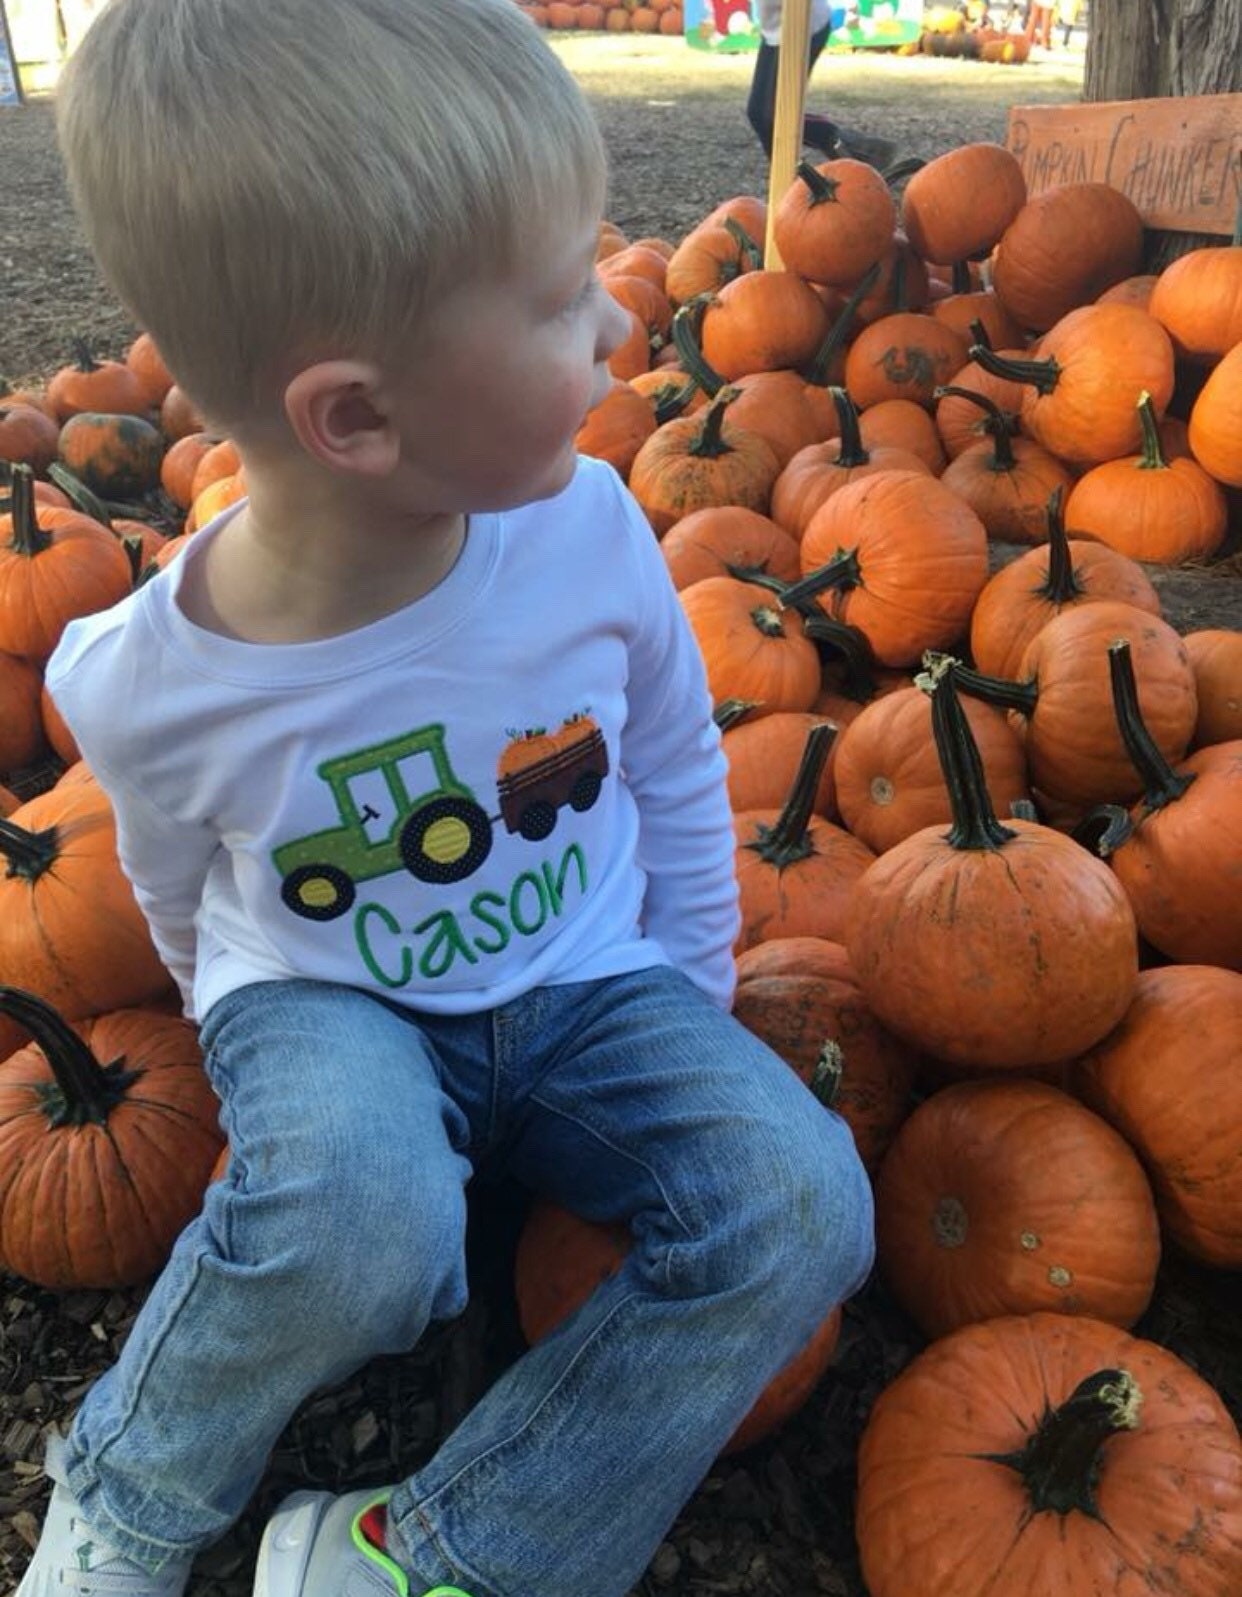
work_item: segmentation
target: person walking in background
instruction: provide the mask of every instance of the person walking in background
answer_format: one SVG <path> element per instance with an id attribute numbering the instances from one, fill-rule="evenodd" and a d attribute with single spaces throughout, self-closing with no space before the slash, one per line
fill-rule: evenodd
<path id="1" fill-rule="evenodd" d="M 1082 11 L 1082 0 L 1060 0 L 1057 10 L 1057 20 L 1062 29 L 1062 48 L 1069 49 L 1072 32 L 1078 21 Z"/>
<path id="2" fill-rule="evenodd" d="M 1038 43 L 1044 50 L 1051 49 L 1051 34 L 1056 6 L 1052 4 L 1043 4 L 1033 3 L 1029 9 L 1025 29 L 1025 38 L 1032 43 Z"/>
<path id="3" fill-rule="evenodd" d="M 769 160 L 772 152 L 783 0 L 756 0 L 762 40 L 758 48 L 747 106 L 747 116 Z M 805 113 L 803 123 L 803 143 L 830 159 L 850 157 L 881 167 L 890 162 L 896 150 L 892 141 L 845 127 L 818 113 Z M 831 29 L 829 0 L 811 0 L 807 73 L 809 77 L 824 47 Z"/>

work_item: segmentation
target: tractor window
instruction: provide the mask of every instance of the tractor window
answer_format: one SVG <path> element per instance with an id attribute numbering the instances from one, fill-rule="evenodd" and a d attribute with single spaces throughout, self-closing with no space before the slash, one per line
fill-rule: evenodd
<path id="1" fill-rule="evenodd" d="M 396 827 L 414 811 L 444 791 L 433 754 L 427 749 L 407 754 L 397 760 L 385 760 L 370 769 L 357 772 L 347 779 L 348 791 L 369 844 L 377 845 L 390 840 Z"/>
<path id="2" fill-rule="evenodd" d="M 354 774 L 348 781 L 349 793 L 368 843 L 372 845 L 382 844 L 391 837 L 400 813 L 382 767 Z"/>

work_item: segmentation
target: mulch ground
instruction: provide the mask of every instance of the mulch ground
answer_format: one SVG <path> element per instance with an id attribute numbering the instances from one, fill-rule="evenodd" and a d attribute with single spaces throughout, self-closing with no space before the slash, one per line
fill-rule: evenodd
<path id="1" fill-rule="evenodd" d="M 838 1358 L 804 1410 L 776 1436 L 716 1466 L 672 1527 L 633 1597 L 864 1597 L 852 1530 L 855 1450 L 870 1404 L 924 1342 L 875 1280 L 847 1307 Z M 513 1192 L 503 1200 L 475 1198 L 471 1224 L 472 1304 L 460 1321 L 432 1332 L 408 1355 L 374 1361 L 338 1388 L 310 1397 L 283 1434 L 255 1500 L 232 1533 L 197 1562 L 190 1597 L 247 1597 L 258 1536 L 270 1508 L 287 1491 L 304 1484 L 338 1490 L 390 1482 L 420 1466 L 478 1395 L 521 1351 L 510 1286 L 512 1253 L 523 1199 Z M 572 38 L 556 44 L 593 100 L 612 155 L 611 217 L 632 235 L 679 236 L 719 200 L 738 192 L 764 193 L 765 166 L 743 112 L 750 64 L 743 59 L 706 59 L 669 40 Z M 102 355 L 119 354 L 136 330 L 98 277 L 74 222 L 56 153 L 51 104 L 37 101 L 18 112 L 0 112 L 0 163 L 7 201 L 0 214 L 0 263 L 5 289 L 0 329 L 0 372 L 12 383 L 46 376 L 67 358 L 72 337 L 86 335 Z M 14 1588 L 38 1534 L 47 1491 L 39 1466 L 47 1430 L 65 1426 L 91 1382 L 114 1361 L 144 1297 L 144 1290 L 53 1294 L 0 1274 L 0 1592 Z M 1077 97 L 1082 55 L 1058 53 L 1023 69 L 880 57 L 823 61 L 807 103 L 846 122 L 895 137 L 903 152 L 928 156 L 970 139 L 1003 139 L 1008 105 Z M 1218 1389 L 1236 1417 L 1242 1416 L 1239 1278 L 1165 1259 L 1153 1305 L 1135 1330 L 1173 1349 Z M 1197 625 L 1242 624 L 1235 581 L 1186 600 Z"/>

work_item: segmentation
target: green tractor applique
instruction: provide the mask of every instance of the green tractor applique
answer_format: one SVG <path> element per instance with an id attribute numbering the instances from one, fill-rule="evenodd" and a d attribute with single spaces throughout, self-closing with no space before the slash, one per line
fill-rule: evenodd
<path id="1" fill-rule="evenodd" d="M 608 768 L 607 744 L 590 716 L 575 716 L 552 735 L 540 729 L 513 736 L 501 754 L 498 777 L 499 815 L 491 816 L 456 775 L 448 757 L 444 724 L 430 724 L 365 750 L 325 760 L 316 770 L 332 793 L 341 823 L 277 847 L 271 857 L 281 877 L 281 901 L 301 918 L 327 921 L 346 913 L 353 904 L 358 883 L 403 870 L 424 883 L 451 884 L 473 875 L 490 855 L 495 822 L 533 842 L 550 835 L 562 804 L 583 812 L 595 803 Z"/>

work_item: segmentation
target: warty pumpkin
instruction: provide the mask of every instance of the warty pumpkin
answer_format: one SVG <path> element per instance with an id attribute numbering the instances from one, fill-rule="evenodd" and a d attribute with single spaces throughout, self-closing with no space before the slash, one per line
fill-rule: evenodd
<path id="1" fill-rule="evenodd" d="M 932 697 L 934 731 L 955 818 L 950 829 L 927 827 L 882 854 L 856 884 L 843 938 L 863 994 L 882 1023 L 925 1051 L 949 1062 L 997 1070 L 1055 1063 L 1072 1058 L 1105 1035 L 1125 1013 L 1138 970 L 1136 921 L 1124 891 L 1109 868 L 1059 832 L 1025 820 L 998 821 L 988 795 L 978 751 L 955 690 L 956 662 L 942 658 L 918 681 Z"/>
<path id="2" fill-rule="evenodd" d="M 927 648 L 947 647 L 965 634 L 973 606 L 987 580 L 987 533 L 975 512 L 959 497 L 922 469 L 879 472 L 841 487 L 810 517 L 800 546 L 804 578 L 782 597 L 787 606 L 813 597 L 829 616 L 863 632 L 880 664 L 897 667 L 915 664 Z"/>
<path id="3" fill-rule="evenodd" d="M 845 367 L 845 386 L 861 410 L 884 400 L 904 398 L 931 408 L 935 388 L 948 382 L 967 360 L 968 338 L 946 323 L 922 312 L 896 311 L 863 329 L 848 348 Z"/>
<path id="4" fill-rule="evenodd" d="M 1175 964 L 1144 971 L 1138 978 L 1133 999 L 1119 1026 L 1079 1059 L 1072 1073 L 1072 1089 L 1127 1138 L 1142 1159 L 1152 1183 L 1160 1219 L 1168 1236 L 1191 1257 L 1220 1270 L 1242 1268 L 1242 1165 L 1236 1129 L 1242 1122 L 1242 974 L 1207 965 Z"/>
<path id="5" fill-rule="evenodd" d="M 1069 490 L 1065 516 L 1073 527 L 1138 561 L 1169 565 L 1206 558 L 1217 552 L 1225 540 L 1229 511 L 1222 488 L 1195 459 L 1182 456 L 1167 459 L 1149 396 L 1143 392 L 1137 401 L 1143 435 L 1141 452 L 1096 465 L 1085 472 Z"/>
<path id="6" fill-rule="evenodd" d="M 1137 452 L 1142 446 L 1142 425 L 1138 409 L 1139 396 L 1146 392 L 1157 419 L 1163 418 L 1174 389 L 1174 354 L 1168 334 L 1154 318 L 1130 305 L 1088 305 L 1068 313 L 1051 327 L 1028 358 L 1001 357 L 980 345 L 970 347 L 970 357 L 984 368 L 1026 385 L 1020 414 L 1024 429 L 1055 455 L 1070 464 L 1091 465 Z"/>
<path id="7" fill-rule="evenodd" d="M 864 1167 L 873 1175 L 910 1107 L 912 1089 L 920 1061 L 916 1051 L 880 1025 L 862 996 L 842 944 L 821 938 L 793 937 L 768 940 L 739 953 L 733 1012 L 737 1019 L 778 1053 L 826 1105 L 842 1116 L 850 1128 Z"/>
<path id="8" fill-rule="evenodd" d="M 0 985 L 0 1011 L 27 1029 L 35 1040 L 0 1064 L 0 1257 L 12 1272 L 49 1289 L 130 1287 L 144 1281 L 163 1266 L 180 1232 L 197 1212 L 223 1138 L 218 1125 L 219 1105 L 205 1074 L 194 1028 L 182 1019 L 146 1009 L 121 1009 L 70 1025 L 53 1008 L 30 993 Z"/>
<path id="9" fill-rule="evenodd" d="M 1046 543 L 1023 554 L 991 575 L 972 612 L 970 638 L 971 654 L 977 669 L 992 676 L 1016 678 L 1026 646 L 1043 626 L 1067 609 L 1102 599 L 1115 599 L 1157 616 L 1161 613 L 1159 597 L 1140 564 L 1098 542 L 1068 538 L 1063 512 L 1063 494 L 1055 491 L 1046 505 Z"/>
<path id="10" fill-rule="evenodd" d="M 870 1597 L 1104 1597 L 1149 1597 L 1157 1580 L 1172 1597 L 1232 1597 L 1242 1586 L 1242 1450 L 1233 1420 L 1213 1389 L 1172 1352 L 1099 1320 L 1038 1312 L 966 1326 L 920 1353 L 877 1398 L 859 1449 L 856 1532 Z"/>
<path id="11" fill-rule="evenodd" d="M 515 1259 L 514 1288 L 520 1327 L 529 1344 L 538 1343 L 588 1300 L 595 1288 L 619 1272 L 632 1249 L 629 1228 L 621 1222 L 594 1222 L 577 1216 L 545 1199 L 534 1204 L 519 1236 Z M 830 1363 L 840 1335 L 841 1311 L 833 1308 L 804 1348 L 770 1381 L 722 1449 L 722 1457 L 743 1450 L 778 1428 L 806 1402 Z"/>
<path id="12" fill-rule="evenodd" d="M 700 414 L 680 417 L 658 428 L 638 449 L 630 470 L 629 487 L 659 537 L 685 515 L 708 506 L 736 505 L 766 514 L 769 507 L 772 487 L 779 473 L 779 463 L 766 439 L 733 425 L 725 418 L 727 399 L 723 394 Z"/>

